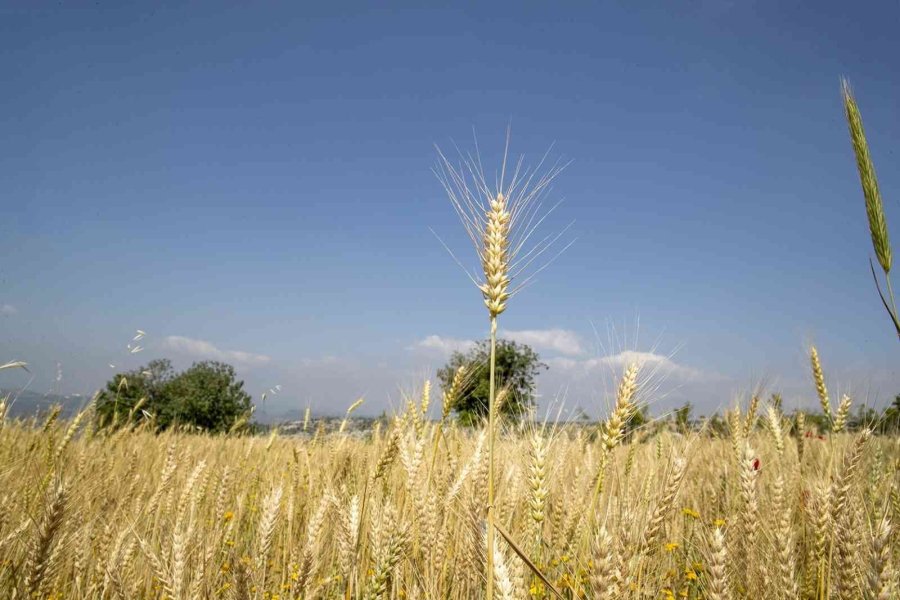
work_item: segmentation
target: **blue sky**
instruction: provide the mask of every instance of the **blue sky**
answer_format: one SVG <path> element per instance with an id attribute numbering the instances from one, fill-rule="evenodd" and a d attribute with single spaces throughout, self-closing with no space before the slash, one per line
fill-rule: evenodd
<path id="1" fill-rule="evenodd" d="M 871 248 L 839 94 L 839 77 L 849 77 L 862 110 L 891 226 L 900 218 L 895 146 L 900 138 L 900 4 L 712 2 L 533 5 L 486 3 L 443 7 L 281 4 L 228 8 L 221 4 L 0 8 L 0 205 L 0 358 L 28 360 L 33 374 L 5 372 L 0 386 L 89 394 L 115 371 L 168 355 L 180 366 L 209 357 L 233 362 L 254 396 L 279 383 L 283 391 L 263 408 L 272 414 L 310 404 L 320 412 L 338 412 L 363 393 L 370 414 L 390 405 L 446 359 L 446 351 L 486 334 L 487 318 L 478 294 L 430 230 L 471 263 L 473 253 L 433 172 L 436 145 L 472 149 L 473 129 L 487 165 L 498 164 L 507 125 L 512 125 L 512 151 L 534 161 L 553 143 L 552 157 L 571 161 L 550 194 L 564 203 L 546 224 L 548 232 L 569 223 L 574 243 L 501 316 L 501 329 L 533 345 L 552 366 L 540 384 L 544 404 L 564 396 L 566 406 L 602 412 L 622 351 L 654 353 L 657 413 L 689 398 L 705 413 L 762 383 L 801 406 L 812 399 L 803 348 L 818 344 L 833 388 L 879 404 L 900 391 L 896 343 L 867 272 Z M 133 355 L 125 348 L 137 328 L 147 331 L 143 352 Z"/>

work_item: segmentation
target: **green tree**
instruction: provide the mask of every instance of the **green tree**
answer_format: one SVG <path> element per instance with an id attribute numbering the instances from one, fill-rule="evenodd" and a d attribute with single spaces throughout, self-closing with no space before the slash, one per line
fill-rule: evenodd
<path id="1" fill-rule="evenodd" d="M 727 437 L 729 434 L 728 429 L 728 425 L 724 418 L 716 411 L 708 420 L 707 423 L 708 430 L 711 435 L 718 437 Z"/>
<path id="2" fill-rule="evenodd" d="M 881 417 L 879 425 L 879 430 L 883 433 L 891 433 L 893 434 L 900 433 L 900 395 L 896 395 L 892 404 L 885 409 Z"/>
<path id="3" fill-rule="evenodd" d="M 630 418 L 626 421 L 625 426 L 624 435 L 625 439 L 630 439 L 631 435 L 636 431 L 647 425 L 652 421 L 649 412 L 649 406 L 646 404 L 641 404 L 632 414 Z"/>
<path id="4" fill-rule="evenodd" d="M 175 420 L 180 423 L 190 424 L 210 432 L 226 432 L 235 421 L 250 410 L 252 406 L 251 397 L 243 389 L 243 381 L 238 381 L 233 366 L 224 363 L 211 361 L 197 363 L 168 382 L 166 386 L 166 392 L 172 400 Z"/>
<path id="5" fill-rule="evenodd" d="M 881 415 L 872 407 L 861 404 L 857 406 L 856 414 L 851 416 L 848 421 L 848 429 L 852 431 L 857 431 L 866 428 L 877 428 Z"/>
<path id="6" fill-rule="evenodd" d="M 541 362 L 536 352 L 527 345 L 501 339 L 496 342 L 496 375 L 499 387 L 508 390 L 500 408 L 501 414 L 518 419 L 535 405 L 535 377 L 548 366 Z M 471 425 L 486 417 L 489 397 L 489 362 L 490 344 L 488 339 L 480 342 L 467 353 L 454 352 L 447 364 L 437 372 L 443 390 L 447 391 L 459 367 L 465 365 L 467 375 L 453 409 L 462 424 Z"/>
<path id="7" fill-rule="evenodd" d="M 690 429 L 691 421 L 691 415 L 693 408 L 691 402 L 687 402 L 683 405 L 674 411 L 674 420 L 677 430 L 684 433 Z"/>
<path id="8" fill-rule="evenodd" d="M 252 407 L 251 398 L 243 389 L 243 382 L 237 380 L 233 367 L 224 363 L 209 361 L 197 363 L 182 373 L 174 374 L 170 360 L 153 360 L 147 366 L 122 374 L 118 374 L 109 381 L 97 401 L 97 418 L 101 425 L 115 427 L 122 424 L 139 422 L 150 414 L 157 429 L 166 429 L 174 424 L 189 425 L 211 432 L 226 432 L 238 419 L 247 415 Z"/>
<path id="9" fill-rule="evenodd" d="M 804 411 L 803 410 L 806 424 L 806 429 L 815 433 L 822 433 L 830 431 L 832 424 L 830 418 L 821 412 L 815 412 L 811 411 Z M 796 414 L 794 417 L 796 421 Z"/>

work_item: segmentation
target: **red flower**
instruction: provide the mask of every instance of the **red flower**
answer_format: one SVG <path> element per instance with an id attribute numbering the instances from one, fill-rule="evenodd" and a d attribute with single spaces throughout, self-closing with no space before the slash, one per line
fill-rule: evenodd
<path id="1" fill-rule="evenodd" d="M 824 435 L 819 435 L 818 438 L 820 440 L 825 441 L 826 439 Z"/>
<path id="2" fill-rule="evenodd" d="M 759 458 L 754 458 L 752 464 L 754 471 L 758 471 L 760 470 L 761 462 Z"/>
<path id="3" fill-rule="evenodd" d="M 814 437 L 812 431 L 808 431 L 805 433 L 805 437 L 808 438 Z"/>

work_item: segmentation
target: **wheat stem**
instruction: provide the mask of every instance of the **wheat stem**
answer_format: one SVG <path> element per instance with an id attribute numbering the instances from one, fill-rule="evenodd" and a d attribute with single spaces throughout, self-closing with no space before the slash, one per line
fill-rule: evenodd
<path id="1" fill-rule="evenodd" d="M 495 441 L 494 418 L 494 408 L 496 389 L 496 343 L 497 321 L 496 314 L 491 315 L 490 343 L 489 403 L 488 410 L 488 460 L 487 529 L 487 546 L 486 559 L 487 583 L 486 596 L 487 600 L 492 600 L 494 583 L 493 571 L 494 525 L 494 445 Z"/>

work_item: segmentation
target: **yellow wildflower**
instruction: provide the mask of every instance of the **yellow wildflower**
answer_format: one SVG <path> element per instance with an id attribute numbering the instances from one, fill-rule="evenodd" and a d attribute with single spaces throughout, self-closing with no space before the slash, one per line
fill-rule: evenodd
<path id="1" fill-rule="evenodd" d="M 701 514 L 697 511 L 689 507 L 682 508 L 682 512 L 684 515 L 694 519 L 699 519 Z"/>

